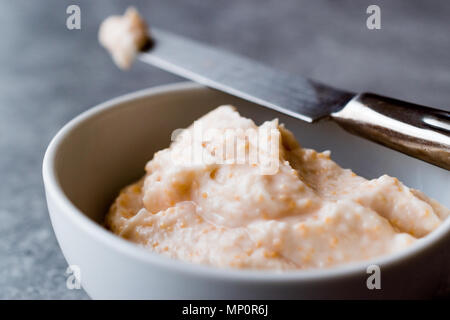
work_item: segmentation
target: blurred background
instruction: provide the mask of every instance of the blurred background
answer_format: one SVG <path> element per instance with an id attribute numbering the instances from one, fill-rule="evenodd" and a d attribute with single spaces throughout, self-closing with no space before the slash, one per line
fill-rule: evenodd
<path id="1" fill-rule="evenodd" d="M 53 135 L 71 118 L 100 102 L 131 91 L 183 80 L 144 64 L 136 63 L 129 72 L 121 72 L 113 64 L 106 51 L 97 44 L 97 32 L 100 21 L 111 14 L 122 14 L 128 5 L 135 5 L 150 24 L 244 55 L 282 70 L 300 74 L 342 88 L 355 91 L 370 91 L 448 110 L 450 103 L 450 0 L 390 0 L 386 1 L 370 0 L 282 0 L 160 0 L 136 1 L 98 0 L 94 1 L 40 0 L 1 0 L 0 5 L 0 282 L 0 299 L 88 299 L 83 290 L 68 290 L 66 286 L 66 263 L 60 251 L 50 225 L 45 201 L 41 175 L 41 164 L 45 149 Z M 81 7 L 81 30 L 67 30 L 66 25 L 66 8 L 73 3 Z M 366 9 L 372 3 L 381 7 L 381 30 L 368 30 L 366 26 Z"/>

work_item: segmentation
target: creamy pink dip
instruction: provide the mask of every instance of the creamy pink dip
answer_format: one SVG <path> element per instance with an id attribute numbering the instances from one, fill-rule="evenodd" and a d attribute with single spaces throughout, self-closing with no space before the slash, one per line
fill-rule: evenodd
<path id="1" fill-rule="evenodd" d="M 103 21 L 100 27 L 98 36 L 100 44 L 108 50 L 117 66 L 122 69 L 129 69 L 138 53 L 149 43 L 150 39 L 146 22 L 142 19 L 138 12 L 135 8 L 131 7 L 126 10 L 123 16 L 113 16 L 109 17 Z"/>
<path id="2" fill-rule="evenodd" d="M 168 148 L 157 152 L 145 167 L 146 175 L 139 181 L 123 189 L 106 216 L 106 226 L 120 236 L 163 255 L 191 262 L 225 267 L 280 270 L 322 268 L 393 253 L 408 247 L 437 228 L 449 214 L 449 210 L 419 191 L 408 188 L 395 178 L 385 175 L 373 180 L 367 180 L 333 162 L 328 151 L 320 153 L 310 149 L 301 148 L 292 134 L 275 120 L 265 123 L 261 126 L 278 132 L 278 153 L 265 152 L 263 156 L 279 163 L 276 173 L 262 175 L 259 163 L 223 164 L 230 154 L 217 152 L 217 143 L 228 129 L 258 129 L 253 121 L 242 117 L 231 106 L 221 106 L 198 120 L 204 130 L 214 128 L 215 132 L 206 142 L 201 139 L 178 139 Z M 207 163 L 193 163 L 188 160 L 187 150 L 200 150 L 214 160 Z M 247 139 L 241 148 L 248 151 L 253 142 Z M 191 126 L 183 133 L 191 133 L 195 129 Z"/>

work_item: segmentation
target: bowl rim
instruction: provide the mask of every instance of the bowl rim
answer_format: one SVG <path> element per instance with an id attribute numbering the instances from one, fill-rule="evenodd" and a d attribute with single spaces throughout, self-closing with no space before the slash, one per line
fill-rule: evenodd
<path id="1" fill-rule="evenodd" d="M 425 237 L 420 239 L 413 245 L 396 253 L 385 255 L 362 261 L 353 262 L 329 268 L 279 271 L 273 270 L 261 270 L 222 268 L 214 266 L 198 264 L 172 258 L 150 251 L 118 236 L 107 230 L 88 217 L 71 202 L 62 189 L 55 171 L 55 159 L 61 145 L 71 132 L 84 122 L 109 110 L 117 108 L 126 108 L 128 102 L 157 95 L 171 94 L 175 92 L 180 94 L 184 91 L 203 90 L 212 90 L 202 85 L 191 82 L 180 82 L 169 84 L 161 85 L 144 89 L 116 97 L 99 104 L 83 112 L 64 125 L 52 139 L 44 155 L 42 171 L 44 184 L 48 203 L 50 198 L 57 203 L 57 206 L 61 209 L 57 214 L 62 214 L 79 229 L 87 233 L 94 239 L 101 242 L 118 253 L 140 261 L 146 263 L 162 267 L 173 272 L 188 274 L 203 278 L 229 280 L 258 283 L 269 282 L 285 283 L 295 281 L 325 281 L 340 277 L 368 275 L 366 271 L 368 266 L 373 265 L 379 266 L 381 270 L 388 268 L 419 255 L 436 243 L 450 231 L 450 219 L 446 219 L 442 225 Z"/>

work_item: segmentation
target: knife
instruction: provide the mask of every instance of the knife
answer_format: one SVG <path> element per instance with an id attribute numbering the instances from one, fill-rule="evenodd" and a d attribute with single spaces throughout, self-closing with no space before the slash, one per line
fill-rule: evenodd
<path id="1" fill-rule="evenodd" d="M 210 87 L 275 110 L 310 123 L 325 119 L 332 120 L 349 132 L 448 170 L 450 170 L 450 112 L 398 100 L 370 93 L 354 93 L 336 89 L 308 79 L 271 68 L 247 58 L 226 52 L 219 49 L 152 27 L 152 45 L 138 56 L 139 60 Z"/>

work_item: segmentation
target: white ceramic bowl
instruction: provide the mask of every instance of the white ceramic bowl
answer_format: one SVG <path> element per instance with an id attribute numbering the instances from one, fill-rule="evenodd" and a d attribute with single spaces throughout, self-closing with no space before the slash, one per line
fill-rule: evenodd
<path id="1" fill-rule="evenodd" d="M 114 235 L 100 226 L 104 215 L 119 189 L 144 174 L 143 168 L 154 152 L 169 145 L 171 132 L 175 129 L 185 127 L 203 114 L 221 104 L 234 104 L 244 116 L 251 117 L 257 122 L 278 117 L 293 131 L 302 145 L 320 150 L 331 150 L 333 159 L 343 166 L 354 169 L 358 173 L 370 179 L 386 173 L 397 177 L 407 185 L 419 189 L 450 207 L 449 172 L 403 155 L 346 133 L 334 124 L 326 122 L 310 125 L 233 97 L 189 82 L 144 90 L 108 101 L 81 114 L 62 128 L 49 145 L 43 162 L 43 175 L 48 206 L 53 227 L 62 250 L 69 264 L 80 266 L 82 286 L 92 298 L 159 299 L 273 298 L 277 299 L 308 298 L 389 298 L 428 297 L 448 283 L 450 264 L 450 218 L 434 232 L 408 249 L 397 254 L 360 263 L 355 263 L 330 269 L 286 272 L 228 270 L 178 261 L 150 252 Z M 381 270 L 381 290 L 369 290 L 366 285 L 367 274 L 366 269 L 369 264 L 378 264 Z"/>

